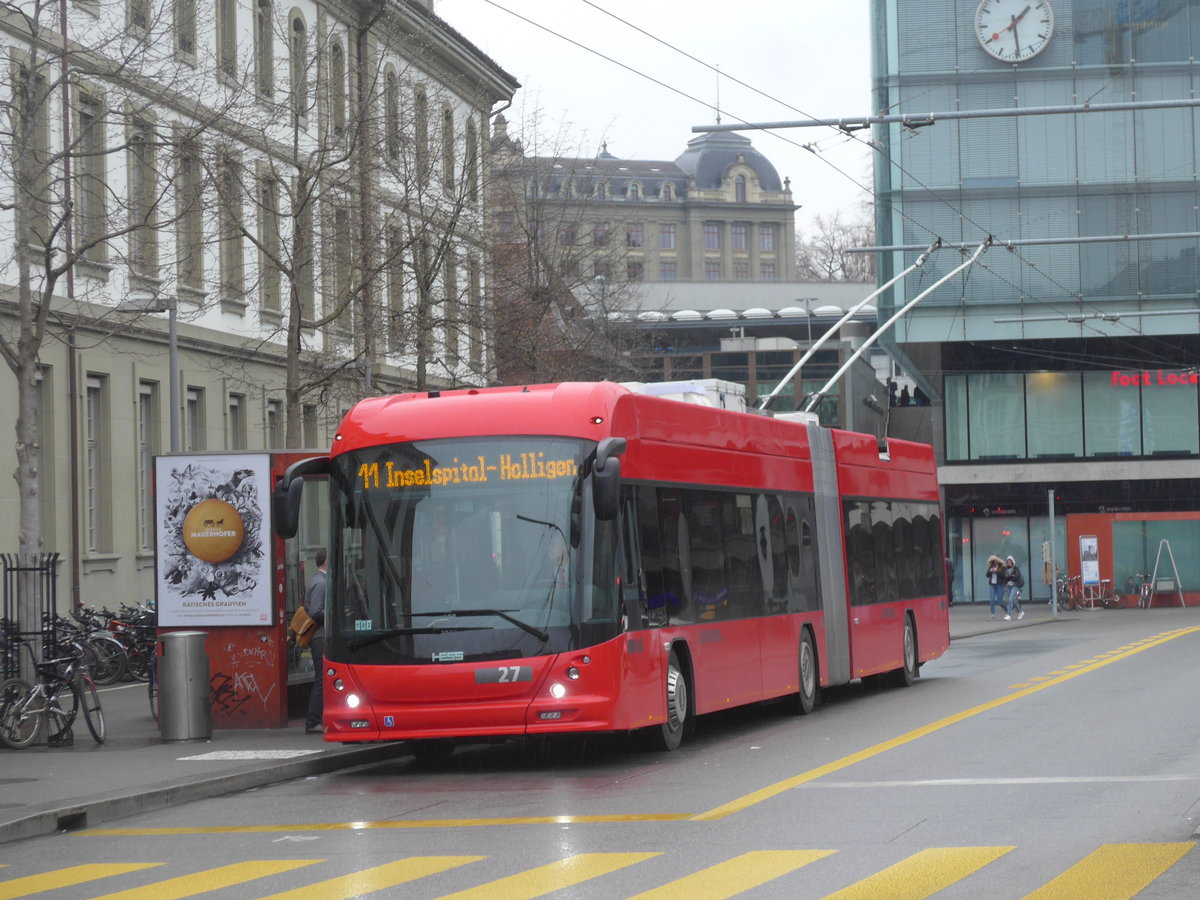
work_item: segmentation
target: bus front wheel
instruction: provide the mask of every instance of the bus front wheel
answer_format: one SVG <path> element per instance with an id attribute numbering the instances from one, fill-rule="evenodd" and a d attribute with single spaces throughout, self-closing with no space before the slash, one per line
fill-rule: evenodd
<path id="1" fill-rule="evenodd" d="M 818 686 L 818 664 L 811 634 L 807 629 L 803 629 L 801 634 L 798 658 L 798 677 L 799 689 L 796 693 L 787 698 L 787 709 L 795 715 L 806 715 L 812 712 L 816 705 Z"/>
<path id="2" fill-rule="evenodd" d="M 681 745 L 686 731 L 690 729 L 692 712 L 687 678 L 676 652 L 673 648 L 669 655 L 666 677 L 666 721 L 660 726 L 650 728 L 653 748 L 662 751 L 674 751 Z"/>

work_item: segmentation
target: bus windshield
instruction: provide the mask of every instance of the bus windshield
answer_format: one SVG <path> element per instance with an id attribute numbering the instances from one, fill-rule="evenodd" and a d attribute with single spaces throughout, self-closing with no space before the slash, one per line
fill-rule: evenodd
<path id="1" fill-rule="evenodd" d="M 446 439 L 383 445 L 344 453 L 334 459 L 330 478 L 334 523 L 330 563 L 326 630 L 329 658 L 362 664 L 428 664 L 516 658 L 556 653 L 605 640 L 616 634 L 619 621 L 614 524 L 597 522 L 590 513 L 589 462 L 594 443 L 575 439 L 502 437 Z"/>

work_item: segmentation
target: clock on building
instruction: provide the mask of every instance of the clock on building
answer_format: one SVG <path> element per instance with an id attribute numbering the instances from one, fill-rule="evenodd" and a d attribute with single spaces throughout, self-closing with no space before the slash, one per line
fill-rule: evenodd
<path id="1" fill-rule="evenodd" d="M 1000 61 L 1014 63 L 1029 60 L 1042 51 L 1049 42 L 1054 30 L 1054 13 L 1048 0 L 982 0 L 977 9 L 975 20 L 976 35 L 984 51 Z"/>

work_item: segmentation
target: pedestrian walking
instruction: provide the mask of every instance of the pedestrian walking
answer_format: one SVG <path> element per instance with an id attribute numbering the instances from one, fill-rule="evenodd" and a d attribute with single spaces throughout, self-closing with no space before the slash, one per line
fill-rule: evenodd
<path id="1" fill-rule="evenodd" d="M 1004 618 L 1010 620 L 1014 611 L 1018 620 L 1024 617 L 1024 613 L 1019 601 L 1021 590 L 1025 584 L 1024 577 L 1013 556 L 1006 557 L 1006 565 L 1004 574 L 1005 588 L 1005 599 L 1007 607 L 1007 613 Z"/>
<path id="2" fill-rule="evenodd" d="M 317 624 L 310 646 L 313 665 L 313 678 L 306 718 L 306 733 L 323 733 L 323 657 L 326 590 L 326 572 L 327 552 L 325 548 L 317 548 L 314 557 L 317 570 L 307 586 L 304 605 L 307 613 Z"/>
<path id="3" fill-rule="evenodd" d="M 948 606 L 953 606 L 954 600 L 954 586 L 955 570 L 950 557 L 945 557 L 944 562 L 947 587 L 947 596 Z"/>
<path id="4" fill-rule="evenodd" d="M 995 619 L 997 604 L 1004 609 L 1007 618 L 1007 607 L 1005 599 L 1005 560 L 996 555 L 991 555 L 988 559 L 988 564 L 986 572 L 986 577 L 989 589 L 989 610 L 991 619 Z"/>

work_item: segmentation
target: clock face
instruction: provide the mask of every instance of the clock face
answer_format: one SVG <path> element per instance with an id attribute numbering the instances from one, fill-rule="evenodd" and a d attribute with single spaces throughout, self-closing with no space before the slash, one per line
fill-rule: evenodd
<path id="1" fill-rule="evenodd" d="M 1054 15 L 1048 0 L 982 0 L 978 7 L 975 19 L 976 35 L 983 49 L 993 57 L 1004 62 L 1016 63 L 1031 59 L 1044 49 L 1052 36 L 1054 25 Z"/>

